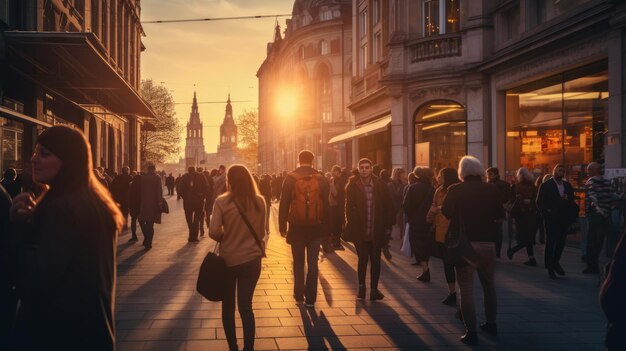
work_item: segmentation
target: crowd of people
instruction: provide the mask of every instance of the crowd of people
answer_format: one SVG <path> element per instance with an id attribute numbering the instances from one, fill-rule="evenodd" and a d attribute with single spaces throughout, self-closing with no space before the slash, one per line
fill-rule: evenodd
<path id="1" fill-rule="evenodd" d="M 550 175 L 538 177 L 524 167 L 517 171 L 514 185 L 502 180 L 496 167 L 485 169 L 479 159 L 464 155 L 457 168 L 443 168 L 436 173 L 426 167 L 417 167 L 411 172 L 399 167 L 389 172 L 365 157 L 351 170 L 334 165 L 327 174 L 313 168 L 315 155 L 307 150 L 300 151 L 296 170 L 258 177 L 241 165 L 221 166 L 211 171 L 193 167 L 179 177 L 156 172 L 155 166 L 148 166 L 146 172 L 136 173 L 125 167 L 118 174 L 91 168 L 91 149 L 82 132 L 56 125 L 40 134 L 28 174 L 33 181 L 20 183 L 14 170 L 7 170 L 0 184 L 2 241 L 0 343 L 0 349 L 37 350 L 50 348 L 112 350 L 115 343 L 114 297 L 115 293 L 115 256 L 118 234 L 129 229 L 131 243 L 138 241 L 137 221 L 141 230 L 146 251 L 153 247 L 154 226 L 168 210 L 162 186 L 170 197 L 182 200 L 190 244 L 206 234 L 219 243 L 219 254 L 225 259 L 227 280 L 226 294 L 222 302 L 222 321 L 230 350 L 238 350 L 234 313 L 236 303 L 242 320 L 244 350 L 254 350 L 255 324 L 252 302 L 269 234 L 269 215 L 273 203 L 278 204 L 278 231 L 290 246 L 293 260 L 293 297 L 307 309 L 316 304 L 320 248 L 328 254 L 353 244 L 358 260 L 355 279 L 358 284 L 355 298 L 376 301 L 386 298 L 379 288 L 382 256 L 391 261 L 390 243 L 397 241 L 420 268 L 417 280 L 427 284 L 431 279 L 430 257 L 442 259 L 447 289 L 441 303 L 457 307 L 457 315 L 467 329 L 461 340 L 464 344 L 477 345 L 479 329 L 490 335 L 498 335 L 495 267 L 503 249 L 503 232 L 515 233 L 515 245 L 510 242 L 505 255 L 510 259 L 524 248 L 529 259 L 523 264 L 534 267 L 540 264 L 534 254 L 536 239 L 545 244 L 544 266 L 551 280 L 566 274 L 560 262 L 567 236 L 575 227 L 579 212 L 571 184 L 566 181 L 564 165 L 556 165 Z M 613 194 L 598 162 L 587 167 L 585 212 L 589 223 L 584 273 L 600 273 L 599 259 L 608 231 L 608 214 L 617 195 Z M 624 280 L 624 245 L 621 239 L 601 290 L 601 305 L 608 318 L 607 348 L 614 351 L 623 347 L 624 316 L 622 299 L 626 291 Z M 485 323 L 477 323 L 473 284 L 476 274 L 483 288 Z"/>

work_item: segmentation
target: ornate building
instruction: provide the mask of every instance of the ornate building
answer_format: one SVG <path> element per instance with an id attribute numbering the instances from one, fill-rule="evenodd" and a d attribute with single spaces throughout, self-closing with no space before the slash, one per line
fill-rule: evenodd
<path id="1" fill-rule="evenodd" d="M 335 164 L 345 164 L 351 150 L 343 144 L 332 147 L 327 146 L 327 141 L 336 135 L 352 129 L 352 117 L 347 107 L 350 97 L 350 92 L 352 49 L 350 44 L 352 39 L 352 14 L 349 0 L 295 0 L 291 18 L 287 20 L 284 37 L 278 24 L 275 28 L 274 41 L 267 44 L 267 55 L 257 74 L 259 81 L 259 172 L 274 172 L 295 167 L 299 150 L 308 149 L 316 153 L 316 168 L 327 169 Z"/>
<path id="2" fill-rule="evenodd" d="M 224 119 L 220 127 L 220 142 L 217 153 L 219 159 L 223 162 L 232 163 L 236 161 L 237 157 L 237 127 L 233 118 L 231 101 L 229 93 L 226 107 Z"/>
<path id="3" fill-rule="evenodd" d="M 89 139 L 94 164 L 117 172 L 125 164 L 136 170 L 141 168 L 140 132 L 147 126 L 147 119 L 155 117 L 151 107 L 139 96 L 140 80 L 140 57 L 144 47 L 140 39 L 145 35 L 140 20 L 141 7 L 139 0 L 0 0 L 0 142 L 3 146 L 0 161 L 0 168 L 23 169 L 33 150 L 37 135 L 45 128 L 58 124 L 66 124 L 82 130 Z"/>
<path id="4" fill-rule="evenodd" d="M 196 167 L 205 162 L 205 152 L 203 136 L 203 125 L 200 119 L 200 113 L 199 115 L 196 93 L 195 91 L 189 120 L 187 124 L 187 129 L 185 151 L 185 163 L 186 167 L 192 166 Z"/>

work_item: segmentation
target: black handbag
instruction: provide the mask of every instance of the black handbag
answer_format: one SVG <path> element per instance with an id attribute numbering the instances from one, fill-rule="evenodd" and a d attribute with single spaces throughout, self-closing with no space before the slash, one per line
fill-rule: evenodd
<path id="1" fill-rule="evenodd" d="M 204 259 L 201 265 L 198 277 L 196 289 L 202 296 L 211 301 L 222 301 L 225 295 L 226 279 L 226 264 L 224 258 L 217 255 L 219 243 L 217 243 L 213 252 L 209 252 Z"/>
<path id="2" fill-rule="evenodd" d="M 478 256 L 466 235 L 464 226 L 455 214 L 447 231 L 444 243 L 446 247 L 446 259 L 453 267 L 465 267 L 469 265 L 474 265 L 478 260 Z"/>
<path id="3" fill-rule="evenodd" d="M 167 202 L 164 198 L 161 198 L 158 203 L 158 206 L 161 213 L 164 213 L 169 214 L 169 206 Z"/>

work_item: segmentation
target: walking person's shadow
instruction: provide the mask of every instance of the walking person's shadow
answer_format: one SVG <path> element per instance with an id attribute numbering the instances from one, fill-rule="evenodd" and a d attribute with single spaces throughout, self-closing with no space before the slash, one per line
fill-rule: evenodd
<path id="1" fill-rule="evenodd" d="M 307 340 L 308 350 L 330 350 L 323 340 L 327 340 L 331 350 L 345 350 L 346 348 L 341 342 L 330 325 L 323 311 L 319 311 L 319 316 L 315 309 L 306 308 L 304 305 L 300 305 L 299 307 L 303 325 L 304 333 Z"/>

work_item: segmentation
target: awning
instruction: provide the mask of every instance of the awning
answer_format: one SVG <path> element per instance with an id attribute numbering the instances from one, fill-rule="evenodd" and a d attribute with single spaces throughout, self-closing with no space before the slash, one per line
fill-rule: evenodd
<path id="1" fill-rule="evenodd" d="M 10 31 L 5 31 L 4 35 L 6 39 L 11 57 L 10 63 L 13 68 L 44 87 L 59 93 L 78 104 L 98 104 L 114 113 L 122 115 L 134 115 L 155 118 L 152 108 L 140 97 L 138 93 L 109 63 L 103 48 L 94 34 L 82 32 L 73 33 L 59 32 Z"/>
<path id="2" fill-rule="evenodd" d="M 34 118 L 29 116 L 10 109 L 2 106 L 0 106 L 0 116 L 6 118 L 18 120 L 22 122 L 25 122 L 40 125 L 44 127 L 51 127 L 52 125 L 43 121 Z"/>
<path id="3" fill-rule="evenodd" d="M 329 145 L 341 142 L 345 142 L 350 140 L 354 138 L 362 137 L 377 133 L 382 131 L 386 129 L 391 122 L 391 116 L 389 115 L 373 121 L 359 126 L 355 129 L 338 135 L 330 139 L 328 142 Z"/>

